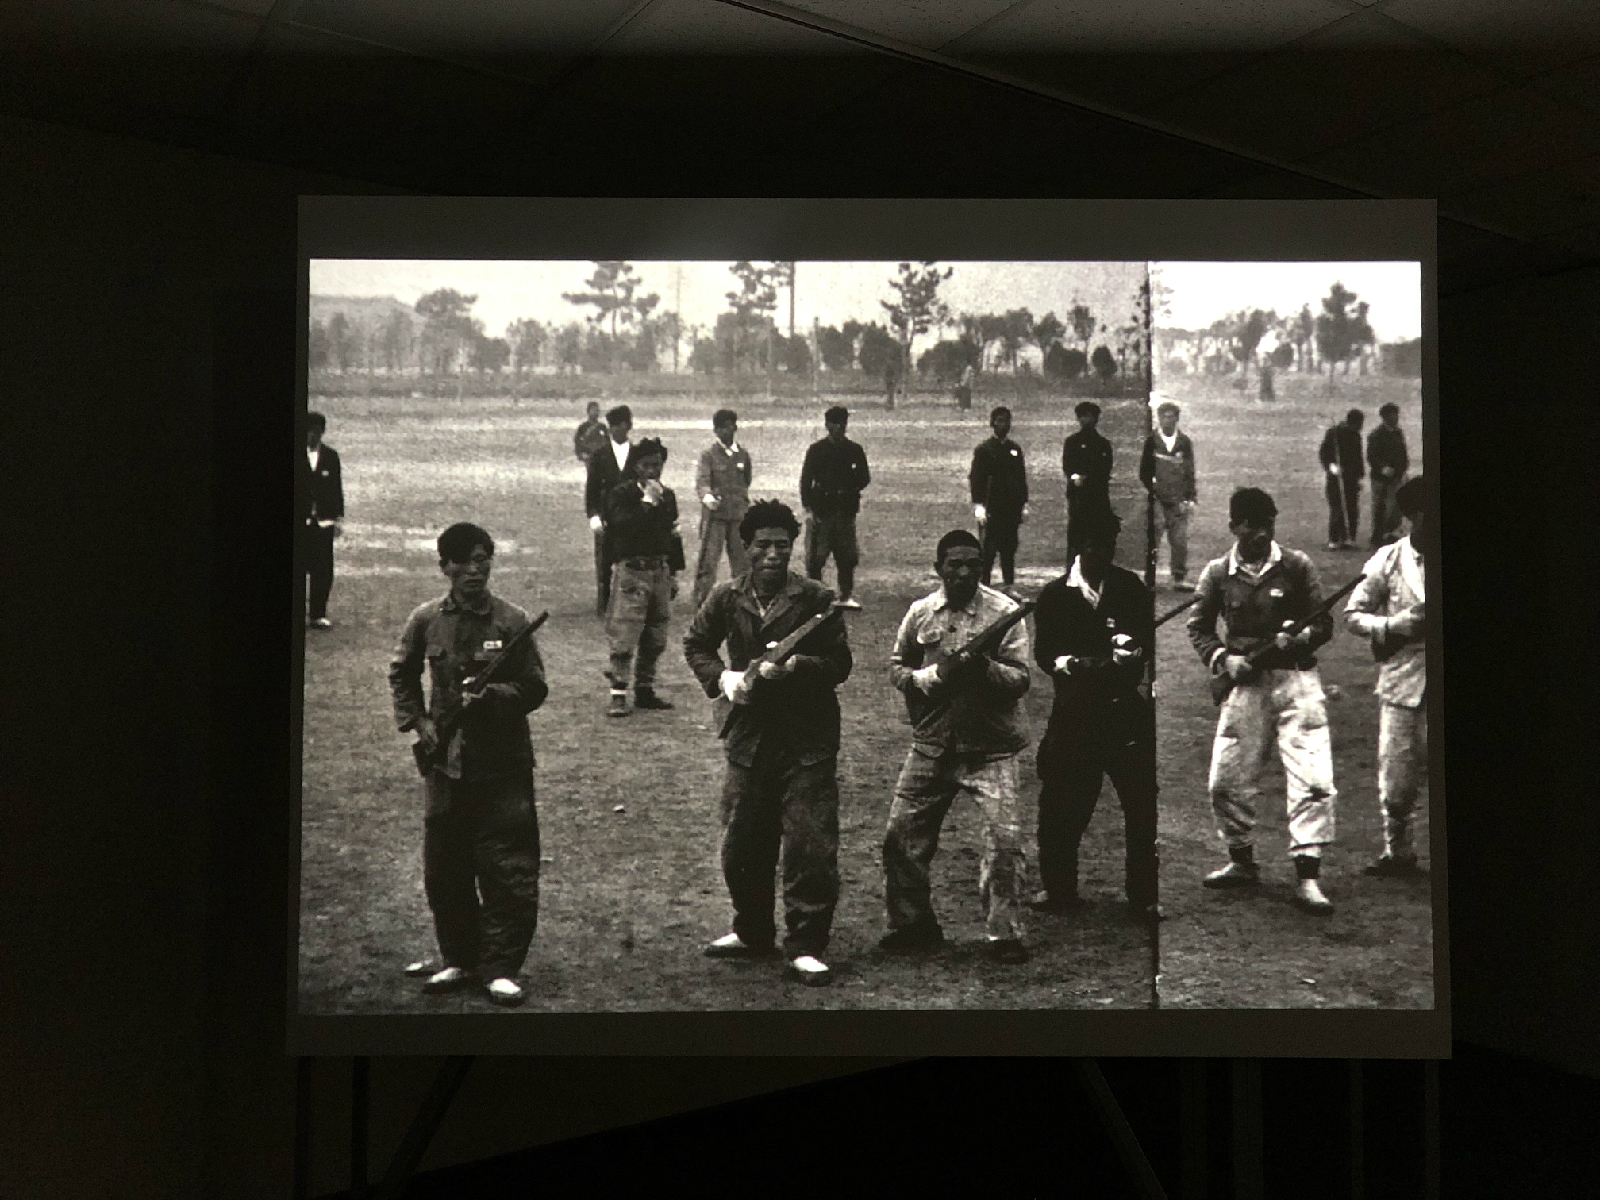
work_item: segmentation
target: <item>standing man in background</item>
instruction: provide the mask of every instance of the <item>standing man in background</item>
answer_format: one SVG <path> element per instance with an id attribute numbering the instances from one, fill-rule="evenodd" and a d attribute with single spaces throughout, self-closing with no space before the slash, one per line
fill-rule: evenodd
<path id="1" fill-rule="evenodd" d="M 585 497 L 586 510 L 593 535 L 597 588 L 597 614 L 604 619 L 609 609 L 612 557 L 609 552 L 606 524 L 606 507 L 610 494 L 630 467 L 633 447 L 629 441 L 634 421 L 628 405 L 613 407 L 606 415 L 608 435 L 605 447 L 592 455 L 588 461 Z"/>
<path id="2" fill-rule="evenodd" d="M 574 437 L 574 454 L 586 467 L 593 456 L 605 447 L 608 440 L 607 428 L 600 418 L 600 405 L 594 401 L 589 401 L 586 407 L 586 419 L 577 427 Z"/>
<path id="3" fill-rule="evenodd" d="M 975 449 L 969 474 L 970 493 L 982 544 L 982 584 L 991 584 L 993 566 L 997 553 L 1000 560 L 1004 589 L 1014 600 L 1015 566 L 1019 529 L 1027 514 L 1028 488 L 1024 456 L 1019 446 L 1009 438 L 1013 415 L 1006 406 L 995 407 L 990 416 L 991 436 Z"/>
<path id="4" fill-rule="evenodd" d="M 843 406 L 832 406 L 823 414 L 828 435 L 809 446 L 802 467 L 799 488 L 802 506 L 806 513 L 806 573 L 811 579 L 820 581 L 827 558 L 832 555 L 838 573 L 839 608 L 858 610 L 862 607 L 853 597 L 854 572 L 859 560 L 856 523 L 861 491 L 871 482 L 870 470 L 863 448 L 846 436 L 849 414 Z"/>
<path id="5" fill-rule="evenodd" d="M 306 420 L 306 455 L 297 492 L 299 519 L 297 523 L 305 572 L 309 578 L 308 597 L 308 626 L 322 630 L 332 626 L 326 612 L 334 576 L 333 542 L 341 535 L 344 506 L 340 457 L 333 448 L 322 443 L 327 419 L 319 412 L 308 412 Z"/>
<path id="6" fill-rule="evenodd" d="M 737 414 L 731 409 L 720 409 L 712 417 L 715 440 L 699 457 L 694 488 L 701 502 L 700 539 L 694 590 L 694 606 L 698 612 L 714 586 L 719 563 L 725 547 L 732 577 L 737 579 L 747 571 L 749 564 L 744 543 L 739 533 L 740 523 L 749 506 L 748 492 L 754 469 L 749 453 L 736 442 Z"/>
<path id="7" fill-rule="evenodd" d="M 1076 557 L 1080 550 L 1077 530 L 1084 518 L 1110 511 L 1109 486 L 1113 462 L 1112 444 L 1096 429 L 1101 413 L 1100 406 L 1090 401 L 1081 401 L 1073 410 L 1081 429 L 1064 440 L 1062 463 L 1067 489 L 1068 525 L 1068 562 Z"/>
<path id="8" fill-rule="evenodd" d="M 969 361 L 964 364 L 959 376 L 956 392 L 957 408 L 962 411 L 970 410 L 976 371 L 973 363 Z"/>
<path id="9" fill-rule="evenodd" d="M 1157 545 L 1164 531 L 1170 548 L 1170 567 L 1173 590 L 1190 592 L 1194 588 L 1187 582 L 1188 520 L 1197 501 L 1196 473 L 1193 447 L 1188 435 L 1178 429 L 1180 410 L 1177 404 L 1167 401 L 1157 407 L 1158 428 L 1147 435 L 1139 467 L 1139 479 L 1154 501 Z"/>
<path id="10" fill-rule="evenodd" d="M 1380 423 L 1369 435 L 1367 441 L 1367 462 L 1371 469 L 1372 511 L 1371 547 L 1375 549 L 1394 541 L 1401 513 L 1397 505 L 1397 494 L 1406 477 L 1409 460 L 1404 434 L 1399 425 L 1399 407 L 1392 403 L 1387 403 L 1379 409 Z"/>
<path id="11" fill-rule="evenodd" d="M 1426 569 L 1435 525 L 1429 518 L 1425 481 L 1419 476 L 1399 487 L 1397 501 L 1409 533 L 1374 554 L 1364 568 L 1364 577 L 1346 604 L 1346 625 L 1352 633 L 1368 639 L 1381 665 L 1374 690 L 1380 699 L 1378 762 L 1378 790 L 1383 819 L 1383 851 L 1365 870 L 1368 875 L 1411 878 L 1420 874 L 1411 826 L 1427 764 L 1425 629 Z"/>
<path id="12" fill-rule="evenodd" d="M 1360 409 L 1350 409 L 1343 422 L 1329 428 L 1318 452 L 1325 474 L 1325 488 L 1329 511 L 1328 550 L 1346 549 L 1355 545 L 1359 521 L 1360 489 L 1364 473 L 1361 432 L 1365 416 Z"/>
<path id="13" fill-rule="evenodd" d="M 628 717 L 627 689 L 632 674 L 636 710 L 669 710 L 675 706 L 655 691 L 656 665 L 666 646 L 671 604 L 678 592 L 677 572 L 684 566 L 677 530 L 678 510 L 674 492 L 659 481 L 668 452 L 659 440 L 647 437 L 634 447 L 630 470 L 606 498 L 606 529 L 613 574 L 608 617 L 610 703 L 607 716 Z"/>

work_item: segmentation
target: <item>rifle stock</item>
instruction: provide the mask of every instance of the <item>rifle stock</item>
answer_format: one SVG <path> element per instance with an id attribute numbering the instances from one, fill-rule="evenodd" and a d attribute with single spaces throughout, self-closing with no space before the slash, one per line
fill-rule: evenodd
<path id="1" fill-rule="evenodd" d="M 1309 615 L 1286 630 L 1291 637 L 1296 636 L 1311 624 L 1313 620 L 1331 611 L 1334 605 L 1362 582 L 1364 575 L 1359 574 L 1335 592 L 1323 600 Z M 1218 667 L 1213 669 L 1210 679 L 1210 689 L 1214 703 L 1219 706 L 1225 701 L 1237 683 L 1221 666 L 1227 656 L 1225 652 L 1217 658 Z M 1246 656 L 1250 669 L 1250 679 L 1259 668 L 1260 662 L 1275 649 L 1274 639 L 1268 639 L 1265 644 L 1252 651 Z"/>
<path id="2" fill-rule="evenodd" d="M 420 774 L 426 779 L 430 772 L 444 762 L 451 741 L 456 733 L 465 710 L 463 705 L 457 705 L 442 714 L 435 724 L 436 741 L 431 751 L 419 741 L 413 743 L 411 749 Z M 547 609 L 513 636 L 479 674 L 463 682 L 462 694 L 479 695 L 491 681 L 496 671 L 501 668 L 520 645 L 531 637 L 550 617 Z"/>

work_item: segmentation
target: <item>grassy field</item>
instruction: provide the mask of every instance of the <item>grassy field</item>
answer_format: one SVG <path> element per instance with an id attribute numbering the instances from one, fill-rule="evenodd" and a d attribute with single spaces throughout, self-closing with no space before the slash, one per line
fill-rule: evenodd
<path id="1" fill-rule="evenodd" d="M 1378 670 L 1366 645 L 1336 625 L 1335 638 L 1319 655 L 1332 732 L 1337 800 L 1337 840 L 1324 858 L 1323 887 L 1337 908 L 1330 918 L 1313 918 L 1291 905 L 1293 870 L 1288 860 L 1281 770 L 1265 774 L 1256 851 L 1267 881 L 1257 894 L 1205 891 L 1199 878 L 1226 859 L 1210 810 L 1205 783 L 1216 714 L 1181 617 L 1159 634 L 1158 724 L 1161 796 L 1162 898 L 1168 919 L 1161 928 L 1159 1001 L 1163 1007 L 1431 1007 L 1433 1002 L 1430 883 L 1366 879 L 1359 870 L 1381 850 L 1381 828 L 1375 782 L 1378 705 L 1371 691 Z M 1386 400 L 1399 404 L 1415 473 L 1421 468 L 1421 394 L 1417 381 L 1377 376 L 1340 378 L 1330 396 L 1325 378 L 1278 375 L 1276 403 L 1263 404 L 1232 388 L 1226 379 L 1181 376 L 1157 381 L 1157 390 L 1183 404 L 1183 426 L 1195 440 L 1200 504 L 1191 522 L 1191 573 L 1228 547 L 1227 497 L 1235 486 L 1262 485 L 1274 495 L 1279 506 L 1278 541 L 1310 553 L 1329 592 L 1361 570 L 1370 529 L 1370 494 L 1363 489 L 1361 551 L 1327 552 L 1326 508 L 1317 451 L 1324 430 L 1352 406 L 1364 409 L 1370 430 Z M 1418 834 L 1422 859 L 1429 857 L 1425 820 Z M 1166 556 L 1160 578 L 1165 593 Z"/>
<path id="2" fill-rule="evenodd" d="M 1151 938 L 1122 906 L 1121 816 L 1108 794 L 1084 842 L 1084 891 L 1097 903 L 1074 917 L 1036 917 L 1029 965 L 1000 968 L 979 957 L 977 812 L 954 808 L 935 865 L 935 902 L 953 944 L 939 957 L 910 962 L 880 957 L 873 947 L 884 929 L 880 849 L 894 779 L 910 741 L 901 700 L 886 682 L 887 650 L 908 602 L 933 588 L 932 547 L 943 530 L 972 523 L 964 484 L 972 447 L 988 433 L 983 413 L 1002 397 L 980 395 L 964 415 L 947 399 L 919 398 L 892 414 L 854 399 L 851 435 L 865 446 L 875 475 L 859 519 L 864 555 L 856 592 L 866 608 L 849 619 L 856 669 L 842 690 L 840 901 L 830 953 L 836 984 L 816 991 L 781 982 L 774 964 L 726 964 L 701 958 L 702 944 L 726 931 L 730 914 L 717 860 L 717 800 L 723 760 L 705 701 L 676 648 L 688 618 L 688 578 L 675 612 L 661 686 L 677 710 L 607 721 L 604 634 L 593 614 L 591 543 L 582 508 L 582 472 L 570 449 L 581 402 L 495 398 L 454 401 L 313 396 L 345 464 L 348 511 L 331 608 L 334 629 L 307 634 L 299 971 L 303 1013 L 449 1012 L 490 1008 L 476 997 L 424 997 L 400 967 L 435 952 L 422 886 L 420 786 L 403 738 L 393 730 L 384 668 L 410 608 L 444 591 L 432 540 L 451 521 L 474 519 L 497 536 L 495 592 L 552 620 L 539 637 L 552 694 L 532 719 L 544 861 L 540 927 L 524 973 L 531 1011 L 772 1008 L 1145 1007 L 1153 995 Z M 1035 517 L 1023 530 L 1020 581 L 1031 592 L 1065 568 L 1060 441 L 1074 427 L 1067 402 L 1018 405 L 1014 435 L 1029 457 Z M 773 406 L 741 402 L 741 436 L 756 462 L 755 495 L 794 501 L 803 448 L 822 432 L 820 407 Z M 662 436 L 671 452 L 665 476 L 690 514 L 694 460 L 709 441 L 709 404 L 644 398 L 635 403 L 637 436 Z M 1106 401 L 1102 428 L 1118 447 L 1114 501 L 1132 530 L 1144 527 L 1134 470 L 1147 419 L 1143 401 Z M 1038 674 L 1028 700 L 1035 736 L 1043 732 L 1051 692 Z M 1142 564 L 1142 537 L 1124 546 L 1132 567 Z M 1030 797 L 1036 789 L 1030 749 L 1023 778 Z"/>

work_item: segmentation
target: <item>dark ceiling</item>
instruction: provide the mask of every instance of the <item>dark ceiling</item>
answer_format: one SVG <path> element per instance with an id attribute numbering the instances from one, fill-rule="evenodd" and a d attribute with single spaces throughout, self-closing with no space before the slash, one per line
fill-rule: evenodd
<path id="1" fill-rule="evenodd" d="M 20 115 L 322 171 L 404 189 L 464 194 L 983 195 L 1122 197 L 1430 197 L 1440 201 L 1441 291 L 1600 261 L 1600 2 L 1569 0 L 1120 0 L 501 0 L 37 0 L 0 11 L 0 109 Z"/>

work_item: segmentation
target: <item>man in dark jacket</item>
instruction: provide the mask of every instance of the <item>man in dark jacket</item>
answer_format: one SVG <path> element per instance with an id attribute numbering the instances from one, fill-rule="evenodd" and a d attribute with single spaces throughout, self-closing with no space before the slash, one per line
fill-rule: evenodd
<path id="1" fill-rule="evenodd" d="M 807 577 L 820 582 L 827 559 L 832 554 L 838 575 L 839 607 L 854 610 L 862 607 L 853 598 L 854 573 L 860 559 L 855 522 L 860 506 L 860 492 L 871 482 L 870 470 L 862 447 L 846 436 L 849 414 L 843 406 L 833 406 L 823 415 L 828 435 L 809 446 L 802 467 L 799 484 L 801 504 L 807 514 L 805 555 Z"/>
<path id="2" fill-rule="evenodd" d="M 1157 831 L 1155 729 L 1151 702 L 1143 683 L 1143 669 L 1153 653 L 1153 597 L 1136 574 L 1112 565 L 1120 523 L 1112 513 L 1085 523 L 1079 554 L 1068 573 L 1047 585 L 1040 594 L 1036 614 L 1035 662 L 1054 682 L 1055 696 L 1048 728 L 1039 748 L 1037 763 L 1040 780 L 1038 836 L 1040 881 L 1045 891 L 1033 906 L 1044 911 L 1066 911 L 1078 905 L 1078 850 L 1106 776 L 1110 778 L 1123 809 L 1126 841 L 1125 891 L 1130 904 L 1140 913 L 1153 914 L 1157 900 L 1156 835 Z"/>
<path id="3" fill-rule="evenodd" d="M 1186 592 L 1194 590 L 1187 581 L 1188 521 L 1197 500 L 1194 448 L 1188 435 L 1178 428 L 1180 407 L 1168 400 L 1157 407 L 1158 428 L 1147 435 L 1139 468 L 1139 478 L 1154 502 L 1156 550 L 1163 530 L 1169 542 L 1171 579 L 1175 591 Z"/>
<path id="4" fill-rule="evenodd" d="M 1328 549 L 1344 549 L 1355 545 L 1359 521 L 1361 479 L 1364 475 L 1361 430 L 1364 420 L 1361 410 L 1351 409 L 1342 422 L 1328 429 L 1319 450 L 1319 458 L 1325 474 L 1325 492 L 1329 508 Z"/>
<path id="5" fill-rule="evenodd" d="M 609 438 L 607 424 L 601 420 L 599 403 L 590 400 L 586 407 L 586 418 L 576 429 L 574 436 L 574 452 L 579 461 L 587 467 L 588 463 L 596 454 L 605 449 Z"/>
<path id="6" fill-rule="evenodd" d="M 770 953 L 775 943 L 774 878 L 781 857 L 788 975 L 812 987 L 829 982 L 829 969 L 823 961 L 839 891 L 837 755 L 840 737 L 840 712 L 834 689 L 846 680 L 853 665 L 843 622 L 837 619 L 815 630 L 784 663 L 750 667 L 770 647 L 834 604 L 832 591 L 787 569 L 799 526 L 790 508 L 773 499 L 750 505 L 739 525 L 751 566 L 745 575 L 713 587 L 684 640 L 685 657 L 708 696 L 716 699 L 727 761 L 722 800 L 722 868 L 734 910 L 732 931 L 707 946 L 707 956 L 730 959 Z M 752 668 L 757 673 L 742 693 L 739 687 Z"/>
<path id="7" fill-rule="evenodd" d="M 1396 499 L 1399 488 L 1405 481 L 1410 463 L 1404 433 L 1399 424 L 1399 407 L 1392 403 L 1387 403 L 1379 409 L 1380 423 L 1369 435 L 1367 441 L 1367 462 L 1371 469 L 1372 515 L 1371 547 L 1376 549 L 1396 540 L 1401 515 Z"/>
<path id="8" fill-rule="evenodd" d="M 1015 584 L 1015 562 L 1020 524 L 1025 520 L 1028 509 L 1028 486 L 1024 456 L 1019 446 L 1009 438 L 1013 415 L 1007 407 L 994 408 L 990 417 L 992 435 L 975 449 L 969 473 L 970 493 L 983 547 L 982 584 L 990 585 L 995 558 L 998 553 L 1005 590 L 1010 594 Z"/>
<path id="9" fill-rule="evenodd" d="M 1213 808 L 1231 861 L 1204 879 L 1207 888 L 1249 887 L 1261 881 L 1252 846 L 1261 773 L 1275 747 L 1286 778 L 1289 847 L 1298 879 L 1297 903 L 1316 913 L 1332 909 L 1318 883 L 1323 847 L 1334 838 L 1336 796 L 1325 698 L 1314 652 L 1332 637 L 1332 616 L 1322 612 L 1292 637 L 1288 627 L 1308 619 L 1321 603 L 1319 576 L 1308 556 L 1274 541 L 1276 506 L 1269 494 L 1257 488 L 1241 488 L 1229 500 L 1229 527 L 1236 541 L 1227 554 L 1208 563 L 1201 575 L 1187 631 L 1199 656 L 1213 673 L 1226 673 L 1233 682 L 1219 713 L 1208 784 Z M 1226 637 L 1217 635 L 1217 620 L 1225 622 Z M 1253 667 L 1248 657 L 1260 651 L 1264 655 Z"/>
<path id="10" fill-rule="evenodd" d="M 585 505 L 594 539 L 594 556 L 597 586 L 597 614 L 604 618 L 609 608 L 612 557 L 609 552 L 605 510 L 609 496 L 631 465 L 632 449 L 630 439 L 633 423 L 631 411 L 627 405 L 618 405 L 606 413 L 608 436 L 606 444 L 590 456 L 587 462 Z"/>
<path id="11" fill-rule="evenodd" d="M 677 573 L 685 567 L 678 530 L 678 509 L 674 492 L 659 481 L 668 452 L 658 439 L 646 438 L 634 447 L 628 472 L 608 495 L 605 509 L 608 556 L 613 566 L 607 624 L 609 644 L 610 717 L 628 716 L 627 693 L 631 669 L 636 710 L 667 710 L 675 706 L 655 691 L 656 665 L 667 644 L 667 625 L 678 588 Z"/>
<path id="12" fill-rule="evenodd" d="M 1084 401 L 1075 406 L 1074 413 L 1080 424 L 1080 430 L 1066 438 L 1063 447 L 1062 468 L 1066 478 L 1068 517 L 1068 560 L 1075 558 L 1079 551 L 1077 529 L 1084 519 L 1110 511 L 1109 486 L 1113 462 L 1113 446 L 1096 428 L 1101 412 L 1100 407 L 1091 401 Z"/>
<path id="13" fill-rule="evenodd" d="M 439 721 L 460 709 L 461 719 L 425 780 L 424 882 L 444 966 L 423 984 L 426 992 L 450 992 L 480 981 L 495 1004 L 520 1004 L 524 993 L 513 977 L 521 970 L 537 925 L 540 848 L 533 779 L 534 758 L 526 715 L 544 702 L 548 691 L 539 652 L 532 636 L 519 646 L 477 696 L 464 693 L 464 685 L 487 667 L 530 621 L 527 612 L 492 595 L 487 588 L 494 552 L 492 537 L 476 525 L 456 524 L 437 539 L 441 571 L 451 583 L 449 593 L 412 611 L 390 663 L 389 678 L 397 726 L 432 754 L 439 749 Z M 430 694 L 425 705 L 421 678 L 425 668 L 430 674 Z"/>
<path id="14" fill-rule="evenodd" d="M 325 629 L 332 626 L 326 612 L 334 577 L 333 541 L 341 535 L 344 503 L 340 457 L 336 451 L 322 442 L 327 419 L 319 412 L 308 412 L 306 420 L 306 457 L 300 469 L 297 489 L 298 531 L 304 571 L 308 577 L 308 623 L 312 628 Z"/>

